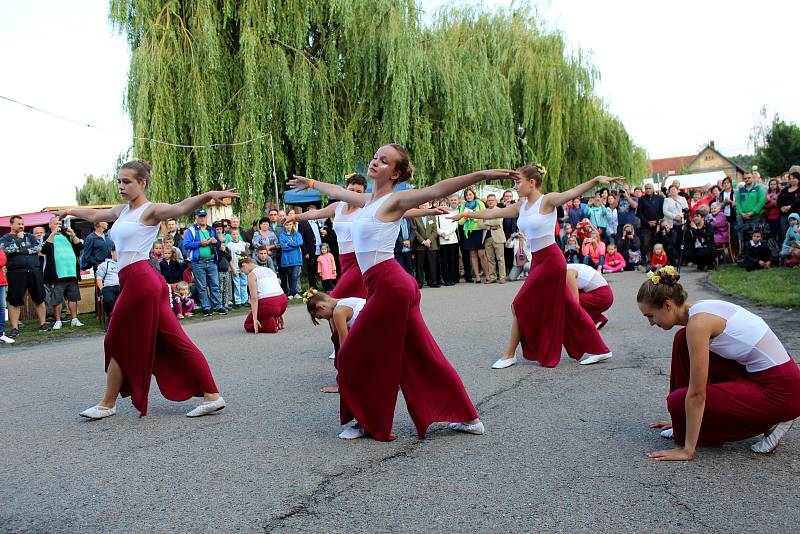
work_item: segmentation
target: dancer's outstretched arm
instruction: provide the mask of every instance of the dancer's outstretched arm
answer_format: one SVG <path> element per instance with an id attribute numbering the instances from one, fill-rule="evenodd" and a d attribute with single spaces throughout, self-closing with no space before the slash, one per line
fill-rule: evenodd
<path id="1" fill-rule="evenodd" d="M 516 218 L 519 214 L 519 203 L 515 203 L 508 206 L 502 207 L 490 208 L 479 211 L 473 211 L 469 212 L 465 211 L 451 216 L 449 218 L 455 221 L 465 218 L 482 219 L 507 218 Z"/>
<path id="2" fill-rule="evenodd" d="M 74 216 L 89 222 L 112 222 L 116 221 L 125 205 L 120 204 L 108 209 L 82 208 L 73 208 L 65 210 L 53 211 L 53 215 L 62 218 L 68 215 Z"/>
<path id="3" fill-rule="evenodd" d="M 233 189 L 229 189 L 222 191 L 211 191 L 185 199 L 182 201 L 174 204 L 160 203 L 154 203 L 144 211 L 140 219 L 141 223 L 149 226 L 153 226 L 169 218 L 177 218 L 191 213 L 212 200 L 221 201 L 226 198 L 239 198 L 240 194 Z"/>
<path id="4" fill-rule="evenodd" d="M 312 212 L 304 212 L 299 214 L 292 212 L 287 213 L 287 215 L 281 219 L 281 223 L 287 221 L 294 222 L 316 220 L 322 220 L 334 217 L 336 208 L 339 202 L 335 202 L 330 204 L 329 204 L 324 208 L 316 210 Z"/>
<path id="5" fill-rule="evenodd" d="M 444 215 L 449 214 L 449 209 L 442 207 L 438 207 L 434 208 L 413 208 L 408 210 L 403 214 L 403 218 L 412 218 L 426 216 L 433 216 Z"/>
<path id="6" fill-rule="evenodd" d="M 443 180 L 432 185 L 421 189 L 409 189 L 395 193 L 380 210 L 389 220 L 396 220 L 402 217 L 405 212 L 420 205 L 438 198 L 443 198 L 480 181 L 490 180 L 513 179 L 521 176 L 516 171 L 504 169 L 485 170 Z"/>
<path id="7" fill-rule="evenodd" d="M 611 178 L 604 176 L 598 176 L 593 179 L 583 183 L 567 191 L 561 192 L 554 192 L 545 194 L 543 202 L 552 209 L 554 209 L 577 197 L 581 196 L 599 184 L 608 185 L 608 184 L 624 180 L 621 176 Z"/>
<path id="8" fill-rule="evenodd" d="M 359 193 L 345 189 L 337 185 L 318 181 L 294 174 L 293 178 L 287 182 L 288 186 L 295 190 L 315 189 L 328 196 L 363 208 L 372 194 L 366 193 Z"/>

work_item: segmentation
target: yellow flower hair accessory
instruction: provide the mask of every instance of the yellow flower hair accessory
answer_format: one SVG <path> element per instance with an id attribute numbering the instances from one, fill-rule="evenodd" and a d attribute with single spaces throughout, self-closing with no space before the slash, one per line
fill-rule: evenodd
<path id="1" fill-rule="evenodd" d="M 318 292 L 315 288 L 311 288 L 305 292 L 303 296 L 303 304 L 307 304 L 309 299 L 318 294 Z"/>
<path id="2" fill-rule="evenodd" d="M 664 267 L 659 270 L 662 274 L 666 274 L 670 276 L 674 276 L 678 273 L 677 272 L 674 266 L 669 265 Z"/>
<path id="3" fill-rule="evenodd" d="M 344 176 L 345 181 L 349 180 L 351 178 L 357 174 L 358 173 L 351 173 Z"/>
<path id="4" fill-rule="evenodd" d="M 535 166 L 541 177 L 544 178 L 547 174 L 547 170 L 543 164 L 539 163 L 535 163 Z"/>
<path id="5" fill-rule="evenodd" d="M 661 278 L 656 270 L 652 272 L 648 273 L 648 277 L 651 283 L 655 285 L 657 285 L 660 281 Z"/>

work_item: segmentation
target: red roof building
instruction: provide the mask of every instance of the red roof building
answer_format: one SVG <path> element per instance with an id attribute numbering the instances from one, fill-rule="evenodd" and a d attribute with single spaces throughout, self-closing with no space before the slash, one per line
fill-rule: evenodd
<path id="1" fill-rule="evenodd" d="M 685 156 L 657 159 L 651 160 L 653 176 L 661 175 L 662 177 L 666 177 L 674 175 L 681 175 L 695 159 L 698 155 L 688 155 L 690 156 Z"/>

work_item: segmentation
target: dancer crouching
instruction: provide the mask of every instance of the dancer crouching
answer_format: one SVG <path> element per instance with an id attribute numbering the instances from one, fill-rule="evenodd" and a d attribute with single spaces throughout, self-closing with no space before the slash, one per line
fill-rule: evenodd
<path id="1" fill-rule="evenodd" d="M 607 281 L 596 269 L 584 264 L 567 264 L 566 280 L 568 289 L 595 323 L 597 330 L 601 329 L 607 324 L 608 320 L 603 313 L 609 309 L 613 303 L 613 293 Z"/>
<path id="2" fill-rule="evenodd" d="M 246 318 L 244 324 L 245 331 L 258 334 L 262 332 L 275 333 L 284 328 L 283 316 L 288 306 L 288 299 L 280 285 L 280 281 L 274 271 L 266 267 L 257 266 L 249 255 L 239 257 L 239 266 L 241 271 L 247 275 L 249 298 L 251 309 Z"/>
<path id="3" fill-rule="evenodd" d="M 399 222 L 407 210 L 437 198 L 445 197 L 483 179 L 501 179 L 513 176 L 513 171 L 488 171 L 447 179 L 426 188 L 393 192 L 395 184 L 411 178 L 412 168 L 407 150 L 399 145 L 385 145 L 378 149 L 369 165 L 369 175 L 374 181 L 374 192 L 370 195 L 355 193 L 334 185 L 296 176 L 288 184 L 298 189 L 315 188 L 324 194 L 364 207 L 352 228 L 355 252 L 368 294 L 367 302 L 341 347 L 337 360 L 341 424 L 347 424 L 355 419 L 367 434 L 377 440 L 386 441 L 395 439 L 391 433 L 398 388 L 403 392 L 409 412 L 420 438 L 424 437 L 428 427 L 434 422 L 451 421 L 450 429 L 480 434 L 485 431 L 457 373 L 447 360 L 426 326 L 419 307 L 420 293 L 416 282 L 394 259 L 394 246 L 399 230 Z"/>
<path id="4" fill-rule="evenodd" d="M 672 418 L 672 423 L 653 423 L 650 428 L 663 429 L 662 436 L 674 439 L 677 448 L 649 453 L 648 457 L 658 460 L 693 460 L 697 446 L 714 445 L 765 435 L 750 447 L 756 453 L 767 453 L 773 451 L 800 413 L 800 370 L 777 337 L 762 319 L 738 305 L 719 300 L 705 300 L 692 304 L 687 301 L 687 291 L 678 283 L 679 275 L 673 267 L 667 266 L 654 271 L 640 288 L 637 297 L 639 308 L 650 324 L 668 330 L 677 325 L 686 327 L 676 333 L 673 343 L 670 384 L 667 406 Z"/>
<path id="5" fill-rule="evenodd" d="M 115 222 L 110 233 L 118 254 L 120 290 L 105 338 L 105 367 L 107 376 L 105 396 L 99 404 L 80 413 L 89 419 L 99 419 L 115 415 L 117 395 L 131 396 L 133 404 L 143 416 L 147 414 L 149 389 L 152 375 L 156 377 L 161 392 L 168 400 L 183 401 L 195 396 L 203 396 L 204 402 L 186 414 L 190 417 L 202 416 L 224 408 L 226 403 L 219 394 L 205 357 L 186 335 L 170 307 L 168 288 L 164 278 L 149 266 L 149 252 L 159 230 L 160 221 L 189 214 L 209 201 L 240 196 L 232 190 L 213 191 L 186 199 L 176 204 L 150 203 L 145 194 L 150 181 L 150 165 L 143 161 L 130 161 L 121 166 L 118 177 L 119 193 L 129 203 L 102 210 L 81 207 L 56 213 L 60 216 L 73 215 L 91 222 Z"/>
<path id="6" fill-rule="evenodd" d="M 521 201 L 509 206 L 470 213 L 468 217 L 482 219 L 518 217 L 517 225 L 528 241 L 532 254 L 529 275 L 512 303 L 512 330 L 506 353 L 492 365 L 493 370 L 507 368 L 518 362 L 515 354 L 517 345 L 521 345 L 524 358 L 538 362 L 542 367 L 554 367 L 560 362 L 562 344 L 566 349 L 568 354 L 585 366 L 610 358 L 612 354 L 601 337 L 593 321 L 581 307 L 574 295 L 566 287 L 566 261 L 555 241 L 556 207 L 582 195 L 599 184 L 605 185 L 623 179 L 599 176 L 564 192 L 542 193 L 541 186 L 546 170 L 540 163 L 519 168 L 513 180 Z M 455 220 L 465 217 L 463 213 L 451 217 Z"/>

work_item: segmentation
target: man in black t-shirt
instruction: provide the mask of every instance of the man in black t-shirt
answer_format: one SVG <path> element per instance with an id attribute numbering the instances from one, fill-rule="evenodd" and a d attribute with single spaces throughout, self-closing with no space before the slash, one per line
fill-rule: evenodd
<path id="1" fill-rule="evenodd" d="M 0 247 L 5 253 L 7 257 L 7 266 L 8 292 L 7 297 L 11 327 L 9 337 L 14 338 L 18 335 L 20 311 L 23 303 L 26 291 L 36 306 L 36 312 L 40 325 L 39 330 L 44 331 L 49 330 L 45 318 L 45 293 L 42 270 L 40 265 L 39 256 L 42 246 L 32 234 L 26 232 L 23 217 L 16 215 L 10 218 L 11 229 L 10 233 L 0 237 Z"/>

